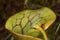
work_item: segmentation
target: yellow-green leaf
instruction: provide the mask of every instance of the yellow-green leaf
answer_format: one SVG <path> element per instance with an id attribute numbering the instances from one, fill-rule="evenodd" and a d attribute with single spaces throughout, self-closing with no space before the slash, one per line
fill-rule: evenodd
<path id="1" fill-rule="evenodd" d="M 43 39 L 43 40 L 48 40 L 48 38 L 46 34 L 45 31 L 46 29 L 49 28 L 50 25 L 56 20 L 56 16 L 55 13 L 50 9 L 46 7 L 42 7 L 41 9 L 37 9 L 37 10 L 24 10 L 24 11 L 20 12 L 12 16 L 7 20 L 6 25 L 5 25 L 6 29 L 8 29 L 12 33 L 14 34 L 17 35 L 17 37 L 16 38 L 20 40 L 21 39 L 24 40 L 24 39 L 27 40 L 29 38 L 29 40 L 37 40 L 37 39 L 35 39 L 35 38 L 38 38 L 39 35 L 39 38 Z M 41 34 L 43 38 L 41 38 L 40 34 Z M 35 37 L 34 39 L 32 39 L 32 37 Z M 28 36 L 32 36 L 32 37 L 28 37 Z M 23 36 L 23 35 L 26 35 L 26 36 Z M 18 36 L 19 38 L 17 38 Z M 38 39 L 38 40 L 40 40 L 40 39 Z M 27 36 L 27 35 L 29 35 Z M 36 26 L 37 25 L 37 26 Z M 36 35 L 35 35 L 36 34 Z M 21 35 L 22 35 L 22 36 Z M 27 36 L 27 37 L 26 36 Z"/>

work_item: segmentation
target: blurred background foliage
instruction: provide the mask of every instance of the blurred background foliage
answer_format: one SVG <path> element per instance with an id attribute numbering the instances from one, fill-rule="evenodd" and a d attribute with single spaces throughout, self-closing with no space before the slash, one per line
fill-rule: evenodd
<path id="1" fill-rule="evenodd" d="M 38 9 L 42 7 L 48 7 L 52 9 L 56 14 L 57 16 L 57 20 L 56 18 L 55 24 L 54 22 L 51 26 L 53 27 L 50 27 L 50 28 L 46 30 L 47 34 L 50 39 L 51 40 L 60 40 L 60 0 L 0 0 L 0 40 L 6 40 L 4 39 L 8 36 L 9 32 L 7 32 L 7 30 L 5 28 L 5 24 L 8 18 L 13 15 L 17 13 L 18 12 L 22 11 L 26 9 L 32 9 L 33 10 Z"/>

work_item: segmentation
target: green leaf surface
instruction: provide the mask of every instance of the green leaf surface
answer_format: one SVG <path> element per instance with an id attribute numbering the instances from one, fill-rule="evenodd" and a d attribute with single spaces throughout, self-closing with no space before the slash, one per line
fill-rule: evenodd
<path id="1" fill-rule="evenodd" d="M 39 36 L 42 32 L 43 38 L 45 40 L 47 39 L 47 36 L 44 30 L 46 30 L 55 20 L 56 19 L 56 16 L 54 12 L 48 8 L 45 7 L 37 10 L 24 10 L 24 11 L 18 13 L 12 16 L 7 21 L 5 26 L 6 26 L 6 29 L 10 30 L 12 32 L 16 34 L 29 35 L 29 36 L 38 37 L 39 36 L 39 38 L 41 38 L 41 36 Z M 38 25 L 38 28 L 36 28 L 36 25 Z M 20 38 L 21 36 L 19 35 L 20 36 L 18 39 L 20 38 L 21 39 L 21 38 Z M 23 40 L 23 36 L 22 36 L 22 40 Z M 35 28 L 36 28 L 36 29 Z M 40 29 L 39 29 L 40 28 Z M 42 30 L 41 30 L 42 29 Z M 45 38 L 46 37 L 46 38 Z M 27 40 L 27 39 L 26 39 Z M 30 39 L 31 40 L 31 39 Z M 33 39 L 34 40 L 34 39 Z"/>

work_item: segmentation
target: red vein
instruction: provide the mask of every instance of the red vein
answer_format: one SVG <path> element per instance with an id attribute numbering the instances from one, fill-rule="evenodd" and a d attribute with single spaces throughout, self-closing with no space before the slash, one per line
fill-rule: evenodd
<path id="1" fill-rule="evenodd" d="M 22 21 L 25 16 L 25 14 L 23 14 L 23 17 L 21 19 L 20 24 L 19 24 L 21 29 L 21 33 L 24 34 L 23 28 L 21 22 L 22 24 Z"/>

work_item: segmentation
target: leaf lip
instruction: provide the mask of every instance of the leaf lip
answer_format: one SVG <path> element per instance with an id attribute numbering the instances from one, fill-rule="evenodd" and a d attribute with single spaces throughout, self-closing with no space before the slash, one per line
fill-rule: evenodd
<path id="1" fill-rule="evenodd" d="M 43 39 L 39 38 L 27 35 L 24 35 L 16 33 L 8 29 L 5 29 L 8 31 L 12 34 L 16 36 L 22 36 L 28 38 L 33 38 L 37 40 L 41 40 Z"/>

